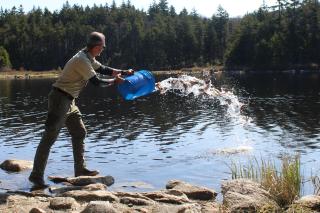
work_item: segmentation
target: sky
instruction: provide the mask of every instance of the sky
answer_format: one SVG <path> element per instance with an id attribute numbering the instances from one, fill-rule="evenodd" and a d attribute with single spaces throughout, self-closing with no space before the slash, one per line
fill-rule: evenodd
<path id="1" fill-rule="evenodd" d="M 202 16 L 210 18 L 212 15 L 216 13 L 218 6 L 220 5 L 228 12 L 230 17 L 235 17 L 242 16 L 249 12 L 256 10 L 263 4 L 263 0 L 168 0 L 169 6 L 172 5 L 176 8 L 176 12 L 180 12 L 185 7 L 190 13 L 194 9 Z M 62 6 L 67 0 L 0 0 L 0 6 L 4 9 L 10 9 L 14 6 L 19 7 L 21 4 L 26 12 L 30 11 L 34 6 L 38 7 L 43 8 L 47 7 L 50 11 L 60 10 Z M 102 4 L 104 6 L 107 2 L 110 6 L 113 0 L 69 0 L 69 4 L 72 5 L 76 4 L 86 6 L 92 6 L 94 3 L 98 5 Z M 154 0 L 131 0 L 130 2 L 137 8 L 147 11 L 147 10 Z M 265 0 L 266 4 L 270 6 L 275 4 L 276 0 Z M 124 0 L 115 0 L 116 4 L 119 6 Z M 154 1 L 159 2 L 159 0 Z"/>

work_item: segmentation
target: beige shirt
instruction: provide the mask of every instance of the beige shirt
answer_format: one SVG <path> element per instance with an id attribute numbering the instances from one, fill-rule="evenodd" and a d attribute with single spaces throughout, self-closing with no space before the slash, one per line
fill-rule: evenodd
<path id="1" fill-rule="evenodd" d="M 71 58 L 66 64 L 62 72 L 57 80 L 52 86 L 59 88 L 64 91 L 76 98 L 78 97 L 80 92 L 86 85 L 89 79 L 96 75 L 95 69 L 96 70 L 102 65 L 98 61 L 83 49 Z"/>

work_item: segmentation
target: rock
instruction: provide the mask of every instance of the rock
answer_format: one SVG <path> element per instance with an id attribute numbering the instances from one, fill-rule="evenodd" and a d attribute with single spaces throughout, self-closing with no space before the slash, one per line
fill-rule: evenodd
<path id="1" fill-rule="evenodd" d="M 163 213 L 202 213 L 200 204 L 195 203 L 191 203 L 193 204 L 174 205 L 157 205 L 153 206 L 153 208 L 148 212 Z"/>
<path id="2" fill-rule="evenodd" d="M 264 207 L 268 206 L 268 209 L 272 209 L 276 212 L 281 208 L 277 204 L 272 198 L 271 194 L 267 191 L 262 188 L 260 184 L 247 179 L 234 179 L 236 180 L 224 181 L 222 184 L 223 203 L 233 212 L 249 212 L 253 211 L 254 212 L 258 211 Z"/>
<path id="3" fill-rule="evenodd" d="M 31 213 L 45 213 L 47 212 L 39 208 L 33 208 L 28 212 Z"/>
<path id="4" fill-rule="evenodd" d="M 195 186 L 185 182 L 177 180 L 172 180 L 168 182 L 166 186 L 167 189 L 173 189 L 181 192 L 185 194 L 189 199 L 198 200 L 212 200 L 216 198 L 217 194 L 215 191 L 208 189 L 204 187 Z"/>
<path id="5" fill-rule="evenodd" d="M 109 202 L 103 201 L 91 201 L 87 206 L 81 213 L 116 213 L 119 212 L 115 209 L 113 207 Z"/>
<path id="6" fill-rule="evenodd" d="M 80 201 L 89 201 L 98 200 L 114 202 L 119 202 L 119 198 L 114 195 L 113 193 L 106 191 L 102 190 L 94 191 L 75 190 L 77 191 L 69 191 L 61 194 L 61 196 L 66 197 L 72 197 Z"/>
<path id="7" fill-rule="evenodd" d="M 49 208 L 56 210 L 65 209 L 71 209 L 76 206 L 77 206 L 77 203 L 75 199 L 70 197 L 55 197 L 50 200 L 50 203 Z"/>
<path id="8" fill-rule="evenodd" d="M 133 205 L 139 206 L 146 205 L 154 205 L 155 203 L 153 200 L 147 197 L 140 194 L 141 193 L 123 192 L 115 192 L 114 194 L 118 197 L 120 198 L 120 203 L 122 203 L 128 205 L 128 206 Z"/>
<path id="9" fill-rule="evenodd" d="M 294 203 L 299 205 L 300 206 L 304 208 L 307 208 L 315 211 L 320 212 L 320 196 L 318 195 L 307 195 L 294 202 Z"/>
<path id="10" fill-rule="evenodd" d="M 22 160 L 18 160 L 12 159 L 10 160 L 6 160 L 2 163 L 0 164 L 0 168 L 4 170 L 14 172 L 18 172 L 29 169 L 32 169 L 33 165 L 33 163 L 32 161 Z"/>
<path id="11" fill-rule="evenodd" d="M 201 206 L 201 212 L 204 213 L 214 213 L 227 212 L 227 211 L 223 209 L 223 208 L 220 204 L 213 202 L 206 202 L 202 204 L 200 204 Z"/>
<path id="12" fill-rule="evenodd" d="M 128 197 L 137 198 L 144 199 L 152 201 L 151 199 L 139 193 L 129 192 L 114 192 L 114 195 L 118 197 Z"/>
<path id="13" fill-rule="evenodd" d="M 100 183 L 110 186 L 114 183 L 114 178 L 111 176 L 88 176 L 70 177 L 63 177 L 53 176 L 49 176 L 49 179 L 54 182 L 56 183 L 67 182 L 73 185 L 78 186 L 83 186 L 96 183 Z"/>
<path id="14" fill-rule="evenodd" d="M 7 201 L 7 197 L 10 196 L 6 193 L 0 193 L 0 205 L 3 204 L 5 204 Z"/>
<path id="15" fill-rule="evenodd" d="M 49 190 L 50 192 L 58 195 L 68 191 L 81 190 L 91 191 L 102 190 L 106 190 L 107 188 L 107 186 L 103 184 L 99 183 L 95 183 L 97 184 L 91 184 L 84 186 L 76 186 L 58 187 L 49 187 Z"/>
<path id="16" fill-rule="evenodd" d="M 160 202 L 174 204 L 180 204 L 189 203 L 190 201 L 190 200 L 186 198 L 173 195 L 171 195 L 161 191 L 157 192 L 149 192 L 141 193 L 142 195 L 151 199 L 157 202 Z"/>
<path id="17" fill-rule="evenodd" d="M 120 203 L 122 203 L 128 205 L 133 205 L 142 206 L 153 205 L 155 202 L 149 199 L 136 198 L 128 197 L 124 197 L 120 198 Z"/>

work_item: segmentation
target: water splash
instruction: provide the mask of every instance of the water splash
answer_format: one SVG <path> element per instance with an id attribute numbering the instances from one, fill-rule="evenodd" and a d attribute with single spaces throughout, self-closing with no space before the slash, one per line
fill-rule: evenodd
<path id="1" fill-rule="evenodd" d="M 173 78 L 171 77 L 162 81 L 157 83 L 156 87 L 160 94 L 164 94 L 170 91 L 175 93 L 181 96 L 187 96 L 191 94 L 197 97 L 202 97 L 207 98 L 218 99 L 221 105 L 227 106 L 227 110 L 229 115 L 233 117 L 239 117 L 241 109 L 243 105 L 238 98 L 234 93 L 230 91 L 226 91 L 222 89 L 221 91 L 217 89 L 212 85 L 211 80 L 206 81 L 190 76 L 186 75 L 182 75 L 177 78 Z"/>

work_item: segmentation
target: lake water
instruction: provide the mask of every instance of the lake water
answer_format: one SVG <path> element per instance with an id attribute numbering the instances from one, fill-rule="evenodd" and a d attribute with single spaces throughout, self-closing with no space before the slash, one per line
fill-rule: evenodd
<path id="1" fill-rule="evenodd" d="M 253 158 L 274 160 L 276 164 L 280 164 L 280 157 L 287 154 L 300 154 L 302 171 L 304 178 L 303 194 L 313 193 L 312 185 L 308 181 L 311 175 L 319 175 L 320 145 L 320 116 L 318 112 L 320 108 L 320 75 L 309 73 L 298 74 L 218 74 L 210 76 L 212 83 L 217 89 L 230 92 L 235 100 L 245 105 L 238 111 L 227 104 L 222 105 L 218 99 L 213 97 L 197 96 L 191 94 L 184 96 L 175 92 L 157 93 L 132 101 L 125 102 L 116 92 L 115 88 L 98 88 L 88 85 L 77 100 L 77 104 L 81 110 L 88 133 L 86 140 L 86 156 L 88 167 L 100 170 L 101 174 L 114 176 L 116 181 L 111 190 L 146 191 L 162 189 L 169 180 L 177 179 L 212 188 L 219 192 L 221 181 L 231 178 L 229 166 L 234 162 L 246 163 Z M 19 159 L 32 160 L 43 130 L 47 109 L 47 97 L 54 79 L 30 79 L 28 80 L 0 80 L 0 161 L 7 159 Z M 51 151 L 45 175 L 73 176 L 73 160 L 70 136 L 64 127 Z M 0 170 L 0 190 L 28 190 L 31 186 L 27 179 L 30 171 L 19 173 L 10 173 Z M 176 76 L 170 75 L 156 76 L 158 81 Z M 201 73 L 198 78 L 204 78 Z"/>

